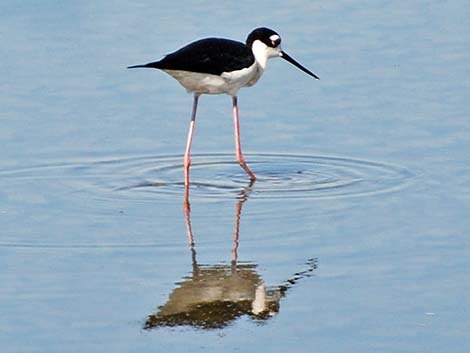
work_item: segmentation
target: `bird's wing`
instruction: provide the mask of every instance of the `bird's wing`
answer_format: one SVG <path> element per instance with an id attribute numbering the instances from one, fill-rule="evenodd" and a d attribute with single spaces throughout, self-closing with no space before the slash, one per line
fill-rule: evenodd
<path id="1" fill-rule="evenodd" d="M 182 48 L 170 54 L 166 55 L 163 59 L 148 66 L 166 70 L 179 70 L 220 75 L 224 72 L 229 72 L 238 70 L 249 67 L 254 63 L 255 59 L 251 49 L 241 42 L 226 39 L 216 38 L 207 38 L 193 42 Z"/>

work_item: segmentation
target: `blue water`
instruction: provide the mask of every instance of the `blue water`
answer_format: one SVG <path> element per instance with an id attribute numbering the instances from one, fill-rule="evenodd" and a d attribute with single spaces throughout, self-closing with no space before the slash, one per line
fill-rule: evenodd
<path id="1" fill-rule="evenodd" d="M 231 4 L 203 2 L 61 2 L 53 0 L 40 2 L 4 2 L 1 7 L 0 124 L 0 351 L 6 352 L 247 352 L 468 352 L 470 240 L 470 109 L 468 104 L 470 48 L 469 9 L 463 1 L 394 3 L 375 1 L 320 3 L 301 1 L 285 3 L 239 1 Z M 125 71 L 126 66 L 154 60 L 199 37 L 218 36 L 242 40 L 256 26 L 269 26 L 281 33 L 283 49 L 322 78 L 318 82 L 282 60 L 272 60 L 258 85 L 239 92 L 242 144 L 248 163 L 260 179 L 251 186 L 234 158 L 231 99 L 227 96 L 201 96 L 193 147 L 192 186 L 189 193 L 190 210 L 185 208 L 182 163 L 192 99 L 172 78 L 156 70 Z"/>

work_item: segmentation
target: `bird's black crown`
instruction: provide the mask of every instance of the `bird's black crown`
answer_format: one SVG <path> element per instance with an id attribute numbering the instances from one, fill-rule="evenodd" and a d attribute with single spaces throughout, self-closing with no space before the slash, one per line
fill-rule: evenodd
<path id="1" fill-rule="evenodd" d="M 253 30 L 248 36 L 246 40 L 246 45 L 251 48 L 252 45 L 255 40 L 259 40 L 268 46 L 273 48 L 277 47 L 280 43 L 281 39 L 278 33 L 268 28 L 264 27 L 260 27 Z M 278 36 L 276 37 L 273 40 L 273 36 Z"/>

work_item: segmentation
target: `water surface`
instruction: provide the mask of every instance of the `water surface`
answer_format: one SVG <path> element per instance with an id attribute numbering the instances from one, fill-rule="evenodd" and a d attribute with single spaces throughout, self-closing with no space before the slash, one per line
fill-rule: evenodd
<path id="1" fill-rule="evenodd" d="M 0 343 L 4 352 L 156 352 L 209 351 L 280 352 L 468 352 L 470 345 L 468 333 L 470 170 L 469 90 L 468 65 L 470 58 L 468 11 L 463 1 L 390 3 L 373 1 L 324 3 L 296 2 L 174 3 L 64 3 L 50 0 L 39 3 L 4 2 L 0 13 L 2 38 L 0 160 Z M 268 25 L 281 33 L 285 50 L 322 78 L 315 81 L 282 60 L 272 60 L 257 86 L 239 92 L 242 143 L 248 162 L 259 178 L 253 185 L 235 162 L 230 96 L 201 96 L 193 147 L 192 186 L 187 194 L 183 184 L 182 160 L 192 99 L 173 79 L 155 70 L 125 71 L 128 65 L 155 60 L 197 37 L 220 36 L 243 40 L 252 27 Z"/>

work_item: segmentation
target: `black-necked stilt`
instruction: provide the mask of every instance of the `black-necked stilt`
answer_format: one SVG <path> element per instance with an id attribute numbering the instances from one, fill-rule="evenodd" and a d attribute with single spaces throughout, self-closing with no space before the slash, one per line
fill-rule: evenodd
<path id="1" fill-rule="evenodd" d="M 195 122 L 198 99 L 201 94 L 220 94 L 224 93 L 232 96 L 234 117 L 236 151 L 237 161 L 249 176 L 251 180 L 256 180 L 255 176 L 246 163 L 241 150 L 240 141 L 239 119 L 237 101 L 237 94 L 240 88 L 254 85 L 259 79 L 265 70 L 268 59 L 279 56 L 315 78 L 320 78 L 300 64 L 281 49 L 281 39 L 278 33 L 270 29 L 262 27 L 254 30 L 247 37 L 246 44 L 228 39 L 214 38 L 208 38 L 195 41 L 172 53 L 167 55 L 158 61 L 142 65 L 129 66 L 128 68 L 154 68 L 162 70 L 176 79 L 189 92 L 194 93 L 194 100 L 184 159 L 185 185 L 189 185 L 190 152 Z"/>

